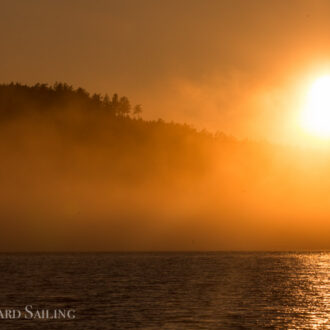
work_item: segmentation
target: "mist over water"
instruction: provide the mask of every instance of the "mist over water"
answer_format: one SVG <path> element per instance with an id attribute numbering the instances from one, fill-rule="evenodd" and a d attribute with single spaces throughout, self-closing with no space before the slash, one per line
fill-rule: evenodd
<path id="1" fill-rule="evenodd" d="M 161 121 L 146 121 L 136 116 L 117 112 L 126 110 L 97 96 L 90 97 L 79 89 L 75 92 L 67 86 L 52 90 L 42 85 L 31 88 L 12 85 L 4 88 L 13 89 L 13 96 L 7 91 L 1 94 L 2 105 L 0 127 L 0 215 L 2 230 L 0 248 L 4 251 L 90 251 L 129 250 L 258 250 L 329 249 L 328 237 L 330 208 L 328 202 L 330 157 L 329 152 L 272 145 L 267 143 L 236 140 L 223 134 L 213 135 L 205 131 L 199 132 L 185 124 L 167 123 Z"/>

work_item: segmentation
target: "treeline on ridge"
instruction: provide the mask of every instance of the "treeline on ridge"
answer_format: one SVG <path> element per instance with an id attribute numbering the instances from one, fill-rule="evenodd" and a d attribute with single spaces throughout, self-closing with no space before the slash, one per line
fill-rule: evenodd
<path id="1" fill-rule="evenodd" d="M 118 116 L 130 116 L 128 115 L 138 116 L 142 113 L 142 109 L 141 105 L 132 106 L 129 100 L 125 95 L 120 97 L 115 92 L 110 99 L 108 94 L 103 95 L 95 93 L 91 94 L 81 87 L 75 89 L 74 87 L 65 83 L 56 82 L 52 85 L 38 83 L 32 86 L 25 85 L 18 83 L 0 84 L 0 109 L 1 119 L 15 116 L 24 110 L 30 109 L 37 110 L 46 110 L 50 108 L 56 108 L 60 109 L 68 106 L 91 110 L 105 110 L 109 115 Z"/>
<path id="2" fill-rule="evenodd" d="M 93 175 L 97 174 L 98 169 L 91 170 L 94 164 L 105 166 L 114 175 L 119 172 L 124 176 L 140 178 L 144 175 L 150 175 L 161 171 L 174 173 L 173 169 L 181 169 L 187 172 L 204 172 L 213 164 L 212 157 L 220 159 L 223 152 L 227 147 L 233 150 L 238 146 L 237 140 L 222 133 L 212 134 L 205 130 L 200 131 L 189 125 L 172 122 L 166 122 L 162 119 L 154 120 L 146 120 L 141 117 L 142 109 L 141 105 L 132 106 L 128 98 L 115 93 L 111 96 L 98 94 L 89 94 L 84 88 L 75 88 L 65 83 L 57 83 L 50 85 L 40 83 L 30 86 L 17 83 L 0 84 L 0 140 L 5 150 L 15 150 L 22 155 L 29 152 L 30 157 L 40 158 L 44 160 L 52 155 L 54 163 L 65 163 L 78 166 L 88 166 Z M 53 154 L 53 150 L 58 150 L 57 155 Z M 83 161 L 78 157 L 87 157 Z"/>

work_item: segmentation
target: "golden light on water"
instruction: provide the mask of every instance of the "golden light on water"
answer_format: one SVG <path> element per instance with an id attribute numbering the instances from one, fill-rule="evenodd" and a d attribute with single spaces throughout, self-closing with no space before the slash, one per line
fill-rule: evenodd
<path id="1" fill-rule="evenodd" d="M 315 136 L 326 139 L 330 138 L 330 75 L 326 75 L 318 78 L 312 84 L 308 91 L 306 104 L 302 114 L 302 125 L 304 129 L 309 133 Z"/>

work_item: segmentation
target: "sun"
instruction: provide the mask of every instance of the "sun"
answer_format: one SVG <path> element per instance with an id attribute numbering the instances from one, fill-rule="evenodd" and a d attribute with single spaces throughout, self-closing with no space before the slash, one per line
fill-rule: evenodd
<path id="1" fill-rule="evenodd" d="M 330 75 L 319 77 L 319 78 L 312 83 L 308 91 L 307 96 L 306 104 L 302 114 L 302 122 L 303 128 L 311 134 L 320 137 L 326 138 L 330 138 Z"/>

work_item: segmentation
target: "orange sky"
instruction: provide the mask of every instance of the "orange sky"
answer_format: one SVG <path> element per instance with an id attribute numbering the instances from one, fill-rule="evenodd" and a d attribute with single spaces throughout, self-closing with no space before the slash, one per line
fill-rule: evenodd
<path id="1" fill-rule="evenodd" d="M 24 117 L 3 126 L 0 132 L 0 211 L 5 237 L 0 243 L 0 250 L 80 250 L 283 249 L 329 249 L 329 153 L 301 148 L 284 148 L 265 143 L 236 143 L 229 139 L 215 144 L 202 135 L 189 134 L 182 137 L 182 148 L 171 129 L 146 129 L 139 141 L 133 133 L 127 135 L 129 143 L 122 142 L 99 118 L 91 125 L 90 117 L 71 116 L 70 111 L 65 120 L 55 114 L 52 122 L 38 116 Z M 15 81 L 29 84 L 60 81 L 95 92 L 125 95 L 135 104 L 143 104 L 144 118 L 173 120 L 254 140 L 265 139 L 286 144 L 305 144 L 305 137 L 299 126 L 299 120 L 309 88 L 316 78 L 330 73 L 330 1 L 305 0 L 230 0 L 226 1 L 190 0 L 116 0 L 0 0 L 0 83 Z M 82 140 L 76 125 L 86 128 L 86 140 Z M 65 130 L 67 123 L 72 129 L 72 135 Z"/>
<path id="2" fill-rule="evenodd" d="M 287 142 L 293 128 L 291 122 L 298 110 L 303 82 L 313 76 L 328 70 L 330 49 L 330 2 L 317 0 L 267 1 L 242 0 L 214 1 L 180 1 L 124 0 L 120 1 L 100 0 L 59 0 L 55 1 L 45 0 L 2 0 L 0 14 L 1 57 L 0 68 L 2 82 L 18 81 L 26 83 L 64 81 L 77 86 L 82 86 L 93 92 L 117 92 L 128 96 L 133 102 L 144 105 L 144 117 L 188 122 L 200 128 L 219 130 L 240 137 L 264 138 Z"/>

